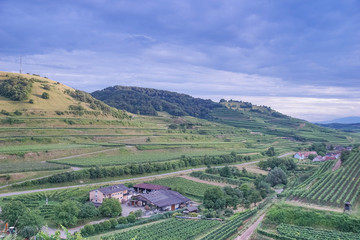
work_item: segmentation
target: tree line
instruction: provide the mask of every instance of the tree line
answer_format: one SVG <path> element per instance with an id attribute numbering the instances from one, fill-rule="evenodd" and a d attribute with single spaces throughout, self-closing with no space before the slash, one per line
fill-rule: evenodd
<path id="1" fill-rule="evenodd" d="M 34 185 L 40 185 L 50 183 L 58 183 L 71 182 L 79 180 L 92 179 L 99 179 L 109 177 L 117 177 L 129 175 L 138 175 L 146 173 L 155 173 L 168 170 L 175 170 L 202 165 L 207 165 L 207 166 L 233 163 L 252 160 L 250 156 L 237 155 L 232 153 L 227 155 L 213 156 L 190 157 L 182 156 L 179 160 L 175 160 L 167 162 L 152 162 L 136 164 L 131 164 L 122 166 L 104 167 L 99 166 L 88 169 L 84 169 L 79 171 L 68 172 L 56 174 L 48 177 L 30 181 L 28 181 L 18 184 L 13 185 L 14 188 Z"/>

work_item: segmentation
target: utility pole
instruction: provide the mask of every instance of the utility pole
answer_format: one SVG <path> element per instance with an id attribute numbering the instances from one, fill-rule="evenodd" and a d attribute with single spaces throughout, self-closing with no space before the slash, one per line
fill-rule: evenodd
<path id="1" fill-rule="evenodd" d="M 22 56 L 20 56 L 20 75 L 22 72 Z"/>

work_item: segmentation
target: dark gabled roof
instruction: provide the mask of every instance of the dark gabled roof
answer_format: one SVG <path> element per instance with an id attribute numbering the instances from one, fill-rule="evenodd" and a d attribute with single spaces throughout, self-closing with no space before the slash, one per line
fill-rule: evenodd
<path id="1" fill-rule="evenodd" d="M 140 188 L 154 190 L 169 189 L 171 188 L 165 186 L 152 184 L 144 183 L 140 183 L 142 184 L 138 184 L 134 185 L 134 188 Z"/>
<path id="2" fill-rule="evenodd" d="M 190 212 L 197 211 L 198 211 L 198 207 L 194 206 L 190 206 L 189 208 L 188 206 L 186 210 Z"/>
<path id="3" fill-rule="evenodd" d="M 103 193 L 104 194 L 110 194 L 115 193 L 121 191 L 127 190 L 128 189 L 125 185 L 121 184 L 117 184 L 119 185 L 115 185 L 106 187 L 102 187 L 98 189 L 95 189 Z"/>
<path id="4" fill-rule="evenodd" d="M 184 203 L 190 201 L 190 200 L 179 193 L 171 190 L 160 190 L 152 192 L 151 192 L 147 194 L 140 194 L 140 198 L 142 198 L 146 200 L 159 207 L 163 207 L 175 204 L 179 204 Z"/>

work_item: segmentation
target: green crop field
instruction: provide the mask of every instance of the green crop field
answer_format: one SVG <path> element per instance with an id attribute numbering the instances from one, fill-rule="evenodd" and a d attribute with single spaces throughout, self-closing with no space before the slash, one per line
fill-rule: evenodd
<path id="1" fill-rule="evenodd" d="M 184 191 L 186 195 L 191 196 L 189 197 L 193 196 L 197 198 L 203 198 L 205 191 L 214 187 L 213 185 L 212 185 L 196 182 L 179 177 L 173 177 L 169 178 L 163 178 L 154 180 L 149 183 L 155 184 L 164 185 L 176 190 L 176 189 L 180 189 Z"/>
<path id="2" fill-rule="evenodd" d="M 205 236 L 205 237 L 201 238 L 201 240 L 225 240 L 227 239 L 236 233 L 238 229 L 243 223 L 243 221 L 255 214 L 257 210 L 255 209 L 256 210 L 247 211 L 240 213 L 237 214 L 233 216 L 222 225 L 218 228 L 213 231 L 212 231 Z"/>
<path id="3" fill-rule="evenodd" d="M 24 162 L 22 163 L 0 163 L 0 173 L 10 173 L 19 172 L 38 171 L 45 171 L 52 170 L 67 169 L 71 167 L 67 166 L 58 164 L 49 163 L 33 162 Z"/>
<path id="4" fill-rule="evenodd" d="M 100 166 L 120 165 L 132 163 L 136 163 L 155 162 L 172 160 L 177 159 L 184 155 L 188 157 L 209 155 L 216 155 L 227 154 L 230 152 L 209 149 L 205 150 L 201 149 L 192 149 L 190 152 L 189 149 L 166 149 L 159 151 L 144 151 L 132 153 L 128 151 L 124 151 L 119 152 L 119 155 L 111 156 L 101 156 L 89 158 L 76 158 L 60 160 L 54 160 L 49 162 L 64 164 L 83 167 L 90 166 Z"/>
<path id="5" fill-rule="evenodd" d="M 131 239 L 142 240 L 182 240 L 193 239 L 197 236 L 204 232 L 209 230 L 219 225 L 220 221 L 198 220 L 171 219 L 166 221 L 158 223 L 152 224 L 150 226 L 146 226 L 122 232 L 117 234 L 106 236 L 101 239 L 106 240 L 127 240 Z"/>
<path id="6" fill-rule="evenodd" d="M 325 230 L 315 229 L 311 227 L 307 227 L 291 225 L 287 224 L 282 224 L 277 227 L 277 230 L 281 236 L 284 236 L 289 238 L 303 240 L 303 239 L 322 240 L 332 240 L 337 239 L 356 240 L 360 239 L 360 234 L 356 233 L 347 232 L 343 232 L 331 230 Z"/>
<path id="7" fill-rule="evenodd" d="M 304 201 L 335 206 L 342 207 L 345 202 L 349 202 L 355 205 L 359 197 L 360 179 L 360 151 L 355 151 L 346 161 L 341 168 L 335 171 L 332 171 L 331 166 L 335 163 L 331 162 L 325 162 L 321 168 L 313 174 L 314 175 L 298 186 L 294 190 L 290 191 L 291 198 L 295 198 Z"/>
<path id="8" fill-rule="evenodd" d="M 0 148 L 0 154 L 14 154 L 30 152 L 37 152 L 55 150 L 59 150 L 59 149 L 63 150 L 68 149 L 83 148 L 87 148 L 94 147 L 90 145 L 76 144 L 38 144 L 36 145 L 22 145 L 2 146 Z"/>

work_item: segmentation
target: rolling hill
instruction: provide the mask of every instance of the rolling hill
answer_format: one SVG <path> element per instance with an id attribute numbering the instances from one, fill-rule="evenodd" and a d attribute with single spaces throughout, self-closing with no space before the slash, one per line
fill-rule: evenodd
<path id="1" fill-rule="evenodd" d="M 37 75 L 8 73 L 6 72 L 0 72 L 0 110 L 2 115 L 8 116 L 15 115 L 38 116 L 44 116 L 49 117 L 53 116 L 68 117 L 84 115 L 99 117 L 99 116 L 117 118 L 125 118 L 129 116 L 126 113 L 113 108 L 94 98 L 89 94 L 82 91 L 76 90 L 60 83 Z"/>
<path id="2" fill-rule="evenodd" d="M 249 130 L 255 134 L 267 134 L 285 138 L 295 141 L 331 142 L 341 144 L 345 144 L 354 141 L 342 133 L 332 129 L 321 127 L 303 120 L 290 117 L 285 115 L 265 106 L 257 106 L 247 102 L 222 100 L 218 103 L 212 101 L 192 97 L 188 95 L 174 92 L 145 88 L 135 87 L 113 86 L 105 89 L 93 92 L 92 96 L 101 100 L 113 107 L 135 113 L 156 116 L 160 110 L 175 116 L 184 116 L 188 115 L 232 126 Z"/>

